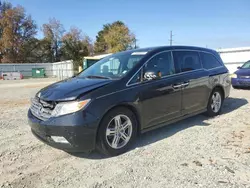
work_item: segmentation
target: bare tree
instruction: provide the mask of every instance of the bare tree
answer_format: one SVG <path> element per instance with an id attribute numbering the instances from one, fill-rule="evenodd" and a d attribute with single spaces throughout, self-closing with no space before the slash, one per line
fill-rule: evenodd
<path id="1" fill-rule="evenodd" d="M 50 50 L 49 48 L 51 55 L 51 60 L 52 62 L 59 61 L 60 59 L 60 55 L 59 51 L 62 43 L 62 37 L 65 31 L 64 27 L 63 26 L 60 22 L 61 21 L 54 19 L 56 18 L 53 18 L 49 20 L 49 23 L 45 24 L 43 24 L 42 28 L 44 35 L 45 39 L 50 43 Z"/>

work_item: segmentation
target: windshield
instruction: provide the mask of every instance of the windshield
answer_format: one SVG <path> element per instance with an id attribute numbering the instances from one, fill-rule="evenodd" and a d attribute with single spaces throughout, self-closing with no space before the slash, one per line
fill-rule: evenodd
<path id="1" fill-rule="evenodd" d="M 250 69 L 250 61 L 249 61 L 245 63 L 241 68 L 244 69 Z"/>
<path id="2" fill-rule="evenodd" d="M 79 73 L 79 77 L 95 78 L 112 79 L 118 79 L 122 77 L 128 73 L 140 60 L 142 58 L 145 56 L 146 52 L 133 52 L 130 51 L 121 53 L 114 54 L 112 55 L 102 59 L 91 66 L 85 70 L 80 74 Z"/>

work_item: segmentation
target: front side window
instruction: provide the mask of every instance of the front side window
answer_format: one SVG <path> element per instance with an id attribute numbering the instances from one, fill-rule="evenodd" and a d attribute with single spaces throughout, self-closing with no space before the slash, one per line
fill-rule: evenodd
<path id="1" fill-rule="evenodd" d="M 140 60 L 144 57 L 147 52 L 130 52 L 128 51 L 126 52 L 114 54 L 105 58 L 102 59 L 91 66 L 85 70 L 80 74 L 79 73 L 79 77 L 95 78 L 112 79 L 119 79 L 127 74 Z"/>
<path id="2" fill-rule="evenodd" d="M 136 72 L 136 76 L 135 74 L 129 83 L 130 84 L 135 84 L 141 82 L 141 77 L 142 79 L 141 75 L 142 77 L 142 70 L 140 70 L 137 74 Z"/>
<path id="3" fill-rule="evenodd" d="M 192 71 L 197 70 L 202 68 L 201 61 L 200 63 L 199 53 L 194 51 L 174 51 L 173 53 L 174 59 L 175 65 L 176 63 L 176 68 L 178 73 L 183 72 Z"/>
<path id="4" fill-rule="evenodd" d="M 163 52 L 155 56 L 145 64 L 144 69 L 144 73 L 148 72 L 152 72 L 156 73 L 162 77 L 176 73 L 175 72 L 175 70 L 172 58 L 171 52 Z"/>
<path id="5" fill-rule="evenodd" d="M 201 60 L 202 60 L 203 68 L 208 69 L 217 68 L 215 67 L 220 67 L 221 65 L 221 64 L 213 55 L 208 53 L 200 52 Z"/>
<path id="6" fill-rule="evenodd" d="M 175 73 L 175 67 L 172 58 L 171 52 L 163 52 L 161 53 L 156 55 L 151 58 L 142 68 L 138 73 L 136 73 L 130 81 L 129 84 L 133 84 L 138 83 L 144 80 L 144 81 L 149 80 L 146 76 L 145 78 L 146 73 L 152 73 L 157 76 L 162 77 L 169 75 L 171 75 Z"/>

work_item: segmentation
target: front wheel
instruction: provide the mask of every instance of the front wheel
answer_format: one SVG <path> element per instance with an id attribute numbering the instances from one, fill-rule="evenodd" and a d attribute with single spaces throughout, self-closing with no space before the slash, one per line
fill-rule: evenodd
<path id="1" fill-rule="evenodd" d="M 109 156 L 113 156 L 121 154 L 127 151 L 134 141 L 136 137 L 137 133 L 137 123 L 136 118 L 132 111 L 128 109 L 123 107 L 119 107 L 112 110 L 106 114 L 100 125 L 99 131 L 98 132 L 97 145 L 97 149 L 101 152 Z"/>
<path id="2" fill-rule="evenodd" d="M 221 111 L 222 106 L 224 98 L 220 89 L 215 89 L 212 93 L 209 99 L 209 102 L 208 102 L 206 115 L 211 117 L 219 115 L 219 114 Z"/>

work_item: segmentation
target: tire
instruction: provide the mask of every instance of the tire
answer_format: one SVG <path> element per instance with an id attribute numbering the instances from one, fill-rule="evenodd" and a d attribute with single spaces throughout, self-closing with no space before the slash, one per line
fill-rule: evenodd
<path id="1" fill-rule="evenodd" d="M 108 156 L 114 156 L 119 155 L 129 150 L 136 138 L 137 134 L 137 130 L 138 128 L 136 118 L 133 112 L 130 110 L 124 107 L 117 107 L 106 114 L 103 119 L 100 125 L 97 136 L 97 150 L 102 153 Z"/>
<path id="2" fill-rule="evenodd" d="M 224 97 L 222 93 L 221 89 L 215 88 L 211 94 L 209 98 L 209 99 L 207 107 L 207 112 L 205 114 L 210 117 L 213 117 L 219 115 L 221 111 L 224 99 Z M 215 97 L 217 96 L 218 98 Z M 213 102 L 216 101 L 218 102 Z M 218 105 L 215 105 L 216 104 Z"/>

